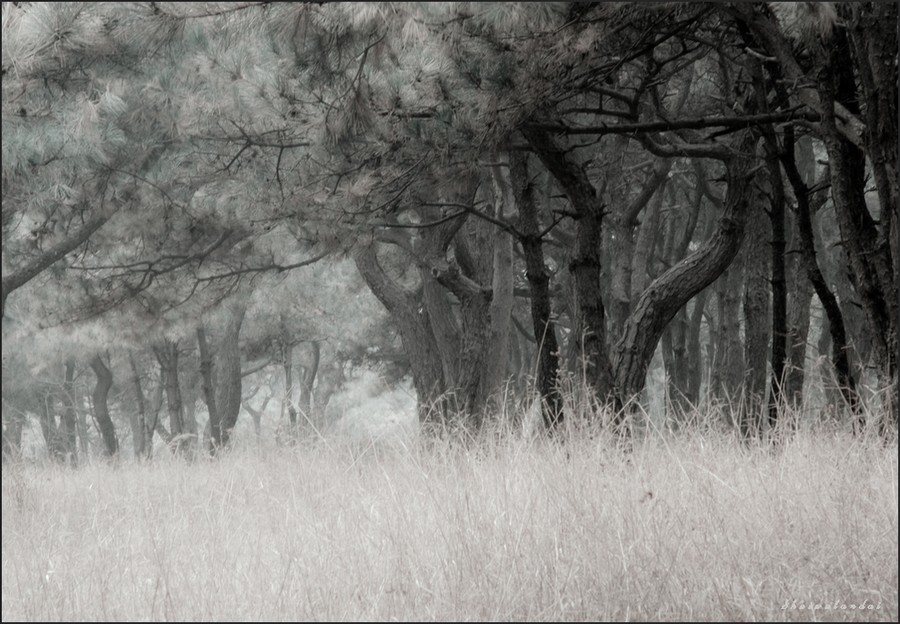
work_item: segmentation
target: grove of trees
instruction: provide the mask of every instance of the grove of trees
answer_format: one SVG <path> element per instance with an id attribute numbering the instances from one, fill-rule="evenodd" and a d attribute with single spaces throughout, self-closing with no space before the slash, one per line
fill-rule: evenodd
<path id="1" fill-rule="evenodd" d="M 2 10 L 2 192 L 3 456 L 19 453 L 24 429 L 39 429 L 51 457 L 72 462 L 89 453 L 150 455 L 157 435 L 176 453 L 227 446 L 238 419 L 252 419 L 255 428 L 276 409 L 282 439 L 325 426 L 325 406 L 355 370 L 375 369 L 389 387 L 410 381 L 423 427 L 462 426 L 473 432 L 512 412 L 507 406 L 539 400 L 543 426 L 551 432 L 572 415 L 624 429 L 634 424 L 652 392 L 664 396 L 666 426 L 677 427 L 704 405 L 726 403 L 742 436 L 756 438 L 795 414 L 835 417 L 891 436 L 897 427 L 898 217 L 898 8 L 894 2 L 827 3 L 6 3 Z M 647 387 L 651 372 L 665 387 Z"/>

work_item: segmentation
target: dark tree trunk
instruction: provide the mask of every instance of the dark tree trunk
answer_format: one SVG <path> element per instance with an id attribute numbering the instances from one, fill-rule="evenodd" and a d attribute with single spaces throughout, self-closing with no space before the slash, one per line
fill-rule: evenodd
<path id="1" fill-rule="evenodd" d="M 312 418 L 313 412 L 313 403 L 312 399 L 314 382 L 317 376 L 321 357 L 321 349 L 318 341 L 310 341 L 310 346 L 311 352 L 309 364 L 305 366 L 300 381 L 300 388 L 299 407 L 309 422 Z"/>
<path id="2" fill-rule="evenodd" d="M 118 451 L 118 442 L 114 425 L 109 412 L 108 403 L 108 395 L 113 383 L 113 374 L 98 354 L 91 360 L 90 365 L 97 379 L 92 395 L 93 408 L 96 422 L 104 444 L 105 453 L 112 458 Z"/>
<path id="3" fill-rule="evenodd" d="M 855 113 L 859 104 L 855 77 L 849 62 L 851 46 L 845 31 L 835 29 L 829 55 L 822 57 L 826 64 L 819 76 L 819 88 L 823 102 L 822 120 L 823 140 L 828 153 L 832 176 L 832 195 L 844 250 L 848 257 L 855 288 L 866 316 L 867 325 L 881 386 L 893 388 L 884 394 L 896 393 L 897 373 L 897 332 L 898 292 L 888 238 L 891 219 L 887 216 L 896 205 L 884 210 L 882 223 L 876 224 L 869 212 L 865 200 L 865 181 L 866 169 L 865 154 L 857 145 L 847 140 L 840 131 L 836 101 Z M 877 97 L 869 105 L 878 108 L 886 106 L 891 113 L 885 129 L 889 137 L 875 139 L 877 144 L 872 144 L 871 130 L 866 133 L 873 161 L 879 158 L 887 167 L 892 157 L 896 163 L 896 101 L 888 103 Z M 885 88 L 896 94 L 896 69 L 885 70 L 890 77 Z M 879 62 L 896 56 L 896 47 Z M 889 398 L 888 403 L 895 423 L 897 416 Z M 890 182 L 886 181 L 883 191 L 890 193 Z M 883 142 L 890 144 L 886 154 Z"/>
<path id="4" fill-rule="evenodd" d="M 773 133 L 770 142 L 766 161 L 772 193 L 769 214 L 771 226 L 771 287 L 772 297 L 771 340 L 771 375 L 768 414 L 768 423 L 770 428 L 775 427 L 780 409 L 783 403 L 783 385 L 785 381 L 785 367 L 787 356 L 787 292 L 785 258 L 786 245 L 785 236 L 785 200 L 784 187 L 778 155 L 778 150 Z"/>
<path id="5" fill-rule="evenodd" d="M 770 266 L 771 252 L 768 244 L 772 234 L 759 196 L 749 208 L 748 239 L 754 243 L 746 246 L 744 259 L 745 263 L 744 271 L 745 277 L 742 303 L 744 324 L 744 358 L 745 366 L 743 399 L 740 413 L 741 433 L 745 438 L 757 436 L 761 431 L 761 412 L 766 396 L 767 367 L 769 350 L 769 331 L 771 326 L 770 305 Z"/>
<path id="6" fill-rule="evenodd" d="M 294 390 L 293 367 L 293 357 L 294 345 L 283 323 L 282 334 L 279 346 L 284 377 L 284 392 L 281 402 L 281 412 L 280 416 L 283 420 L 286 411 L 288 417 L 288 421 L 291 432 L 295 431 L 298 424 L 298 415 L 296 407 L 293 400 Z"/>
<path id="7" fill-rule="evenodd" d="M 63 461 L 65 458 L 64 446 L 62 438 L 61 421 L 59 428 L 57 425 L 54 406 L 54 397 L 52 393 L 47 393 L 38 398 L 38 409 L 39 423 L 41 430 L 48 452 L 49 457 L 56 461 Z"/>
<path id="8" fill-rule="evenodd" d="M 847 5 L 840 8 L 851 13 L 848 20 L 850 36 L 854 46 L 855 60 L 864 94 L 866 123 L 865 145 L 871 164 L 880 206 L 880 228 L 878 246 L 889 251 L 893 261 L 893 273 L 895 280 L 900 276 L 900 247 L 898 192 L 897 152 L 898 148 L 898 89 L 896 64 L 898 45 L 898 7 L 896 2 L 875 2 L 863 6 L 865 10 L 860 11 L 857 5 Z M 897 296 L 896 289 L 893 294 L 896 302 Z"/>
<path id="9" fill-rule="evenodd" d="M 151 443 L 152 439 L 152 430 L 149 425 L 147 407 L 141 382 L 141 378 L 137 363 L 133 354 L 129 354 L 129 363 L 132 376 L 132 382 L 135 392 L 135 399 L 138 407 L 137 411 L 131 419 L 132 433 L 134 456 L 137 458 L 143 458 L 147 453 L 147 445 Z"/>
<path id="10" fill-rule="evenodd" d="M 700 391 L 703 375 L 703 368 L 701 344 L 701 327 L 709 291 L 708 289 L 703 289 L 693 300 L 694 304 L 690 318 L 689 331 L 687 343 L 687 385 L 685 391 L 685 402 L 689 405 L 698 406 L 700 397 Z"/>
<path id="11" fill-rule="evenodd" d="M 511 317 L 514 299 L 513 246 L 513 236 L 507 231 L 492 226 L 491 299 L 489 313 L 490 324 L 488 341 L 484 346 L 486 353 L 486 360 L 480 385 L 480 394 L 479 401 L 485 404 L 490 411 L 496 414 L 502 413 L 503 401 L 509 376 Z M 500 171 L 500 167 L 495 167 L 494 204 L 494 218 L 510 223 L 515 214 L 515 202 L 510 181 L 505 172 Z"/>
<path id="12" fill-rule="evenodd" d="M 154 349 L 161 368 L 161 378 L 165 384 L 165 392 L 169 416 L 168 444 L 175 444 L 174 450 L 179 454 L 185 452 L 190 447 L 190 443 L 187 439 L 184 423 L 184 417 L 182 395 L 178 372 L 178 342 L 166 340 L 161 347 Z"/>
<path id="13" fill-rule="evenodd" d="M 711 372 L 710 376 L 711 394 L 721 401 L 735 405 L 739 403 L 745 368 L 740 333 L 740 294 L 742 287 L 743 274 L 741 263 L 733 263 L 716 286 L 717 311 L 715 337 L 715 352 L 711 362 Z"/>
<path id="14" fill-rule="evenodd" d="M 242 386 L 240 349 L 239 342 L 240 331 L 246 309 L 243 303 L 231 303 L 227 308 L 227 316 L 222 337 L 215 354 L 214 365 L 216 376 L 215 404 L 219 415 L 221 431 L 221 446 L 228 445 L 240 411 Z"/>
<path id="15" fill-rule="evenodd" d="M 223 445 L 221 421 L 215 398 L 215 386 L 213 380 L 213 357 L 208 344 L 204 327 L 200 325 L 196 330 L 198 341 L 202 390 L 205 402 L 207 406 L 210 436 L 210 452 L 214 452 Z"/>
<path id="16" fill-rule="evenodd" d="M 63 429 L 63 451 L 71 465 L 77 464 L 77 448 L 78 426 L 76 410 L 76 402 L 74 382 L 75 372 L 75 361 L 70 358 L 65 362 L 64 398 L 63 396 L 64 407 L 63 418 L 60 424 Z"/>
<path id="17" fill-rule="evenodd" d="M 559 350 L 553 318 L 550 291 L 550 280 L 545 264 L 537 210 L 533 194 L 533 188 L 529 181 L 526 155 L 513 151 L 510 155 L 510 179 L 518 211 L 518 228 L 522 235 L 519 240 L 522 247 L 526 266 L 526 275 L 531 293 L 530 299 L 533 335 L 537 345 L 537 386 L 542 402 L 542 416 L 545 427 L 551 431 L 561 423 L 563 416 L 563 403 L 558 383 L 559 365 Z"/>

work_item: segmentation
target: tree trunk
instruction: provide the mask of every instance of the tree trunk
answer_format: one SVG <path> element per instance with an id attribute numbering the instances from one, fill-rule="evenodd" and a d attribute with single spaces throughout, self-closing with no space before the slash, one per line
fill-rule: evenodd
<path id="1" fill-rule="evenodd" d="M 445 388 L 440 350 L 435 340 L 427 313 L 422 304 L 390 280 L 378 263 L 376 252 L 372 245 L 358 249 L 354 257 L 356 266 L 372 292 L 387 309 L 396 322 L 404 349 L 409 359 L 418 400 L 419 419 L 422 424 L 441 424 L 446 414 L 442 401 Z"/>
<path id="2" fill-rule="evenodd" d="M 172 341 L 166 340 L 161 347 L 154 349 L 161 367 L 161 376 L 165 381 L 165 392 L 169 415 L 169 443 L 174 445 L 175 452 L 179 454 L 185 453 L 190 446 L 185 429 L 182 396 L 178 372 L 178 341 Z"/>
<path id="3" fill-rule="evenodd" d="M 210 436 L 210 446 L 209 451 L 214 454 L 216 450 L 223 445 L 221 421 L 215 398 L 215 386 L 213 380 L 213 357 L 209 348 L 204 327 L 200 324 L 196 330 L 199 348 L 201 380 L 203 396 L 208 410 L 208 417 Z"/>
<path id="4" fill-rule="evenodd" d="M 133 450 L 135 458 L 141 458 L 145 456 L 147 452 L 146 448 L 152 439 L 152 431 L 148 430 L 148 421 L 147 408 L 141 382 L 139 370 L 133 352 L 129 356 L 129 363 L 132 376 L 132 382 L 135 392 L 135 399 L 138 407 L 137 412 L 133 413 L 130 420 L 132 430 Z"/>
<path id="5" fill-rule="evenodd" d="M 54 407 L 54 394 L 49 392 L 38 399 L 39 403 L 38 410 L 39 422 L 41 430 L 48 452 L 49 457 L 54 460 L 61 462 L 65 460 L 65 449 L 63 440 L 62 421 L 57 425 Z"/>
<path id="6" fill-rule="evenodd" d="M 421 272 L 423 284 L 422 288 L 425 307 L 436 343 L 439 349 L 443 372 L 443 377 L 449 384 L 459 377 L 460 356 L 461 350 L 459 320 L 456 316 L 447 291 L 426 271 Z"/>
<path id="7" fill-rule="evenodd" d="M 63 429 L 63 451 L 71 465 L 75 465 L 77 461 L 77 448 L 78 426 L 76 410 L 76 402 L 74 382 L 75 370 L 75 360 L 69 357 L 65 364 L 65 380 L 63 385 L 64 393 L 64 409 L 62 421 L 60 424 Z"/>
<path id="8" fill-rule="evenodd" d="M 92 397 L 95 419 L 103 441 L 106 454 L 111 457 L 115 456 L 118 451 L 118 442 L 114 426 L 108 408 L 108 397 L 113 381 L 113 374 L 98 354 L 91 360 L 90 365 L 97 379 Z"/>
<path id="9" fill-rule="evenodd" d="M 240 411 L 241 399 L 241 363 L 239 341 L 240 331 L 246 309 L 244 303 L 233 302 L 227 306 L 227 316 L 222 337 L 215 354 L 214 365 L 216 376 L 215 404 L 217 408 L 220 420 L 222 446 L 228 445 Z"/>
<path id="10" fill-rule="evenodd" d="M 318 341 L 310 341 L 311 355 L 309 364 L 305 366 L 300 381 L 300 387 L 299 408 L 303 413 L 308 422 L 311 421 L 313 414 L 313 388 L 320 364 L 321 354 L 321 348 Z"/>
<path id="11" fill-rule="evenodd" d="M 784 187 L 774 134 L 772 135 L 766 160 L 772 194 L 769 214 L 771 229 L 771 291 L 772 295 L 771 338 L 771 375 L 768 414 L 768 423 L 770 428 L 774 428 L 777 422 L 779 411 L 783 403 L 783 387 L 785 380 L 785 368 L 787 356 L 787 293 L 785 255 L 786 248 L 785 233 L 785 200 Z"/>
<path id="12" fill-rule="evenodd" d="M 530 299 L 533 335 L 537 345 L 537 387 L 541 397 L 543 422 L 546 428 L 551 431 L 561 423 L 563 416 L 563 403 L 558 383 L 559 365 L 559 350 L 549 288 L 550 281 L 545 264 L 537 210 L 527 167 L 527 156 L 519 152 L 513 152 L 509 154 L 511 184 L 518 211 L 518 227 L 523 236 L 519 240 L 522 247 L 526 266 L 526 275 L 531 293 Z"/>
<path id="13" fill-rule="evenodd" d="M 483 376 L 480 383 L 480 401 L 497 413 L 501 412 L 505 385 L 508 380 L 508 367 L 510 352 L 510 336 L 514 281 L 513 272 L 513 238 L 509 232 L 496 228 L 492 230 L 493 242 L 491 286 L 492 297 L 490 302 L 489 315 L 490 320 L 489 339 L 486 345 L 486 359 Z M 515 213 L 515 203 L 510 180 L 499 166 L 493 169 L 494 189 L 494 217 L 505 222 L 510 222 Z"/>
<path id="14" fill-rule="evenodd" d="M 748 239 L 755 243 L 745 248 L 745 278 L 742 304 L 744 324 L 744 359 L 745 365 L 743 402 L 740 415 L 741 431 L 745 438 L 755 437 L 761 433 L 761 411 L 766 399 L 767 368 L 769 349 L 769 332 L 771 325 L 770 302 L 770 266 L 771 254 L 770 247 L 771 233 L 764 207 L 758 200 L 748 207 Z"/>
<path id="15" fill-rule="evenodd" d="M 19 458 L 21 451 L 22 433 L 24 425 L 26 421 L 25 416 L 17 410 L 10 409 L 4 416 L 5 420 L 2 431 L 2 462 L 9 460 Z"/>
<path id="16" fill-rule="evenodd" d="M 717 308 L 715 354 L 711 361 L 711 371 L 710 378 L 711 394 L 723 402 L 736 406 L 739 402 L 745 368 L 743 358 L 742 344 L 740 336 L 740 293 L 742 288 L 743 276 L 742 266 L 735 262 L 719 281 L 716 290 Z M 739 424 L 736 420 L 733 425 Z"/>

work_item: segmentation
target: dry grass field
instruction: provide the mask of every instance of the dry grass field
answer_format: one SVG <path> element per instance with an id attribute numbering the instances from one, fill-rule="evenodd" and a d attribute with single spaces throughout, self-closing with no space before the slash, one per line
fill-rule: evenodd
<path id="1" fill-rule="evenodd" d="M 219 459 L 191 463 L 161 458 L 150 464 L 91 464 L 74 470 L 30 464 L 6 465 L 2 473 L 2 621 L 172 620 L 867 620 L 898 620 L 898 447 L 822 431 L 802 432 L 780 446 L 747 447 L 722 434 L 649 435 L 626 453 L 602 437 L 527 441 L 511 436 L 477 446 L 441 443 L 407 449 L 321 441 L 272 452 L 237 451 Z"/>

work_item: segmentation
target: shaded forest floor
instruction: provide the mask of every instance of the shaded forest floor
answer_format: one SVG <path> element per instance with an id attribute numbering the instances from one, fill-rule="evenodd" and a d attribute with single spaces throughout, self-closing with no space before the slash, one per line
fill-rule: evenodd
<path id="1" fill-rule="evenodd" d="M 2 472 L 2 620 L 15 620 L 645 620 L 898 620 L 898 447 L 834 432 L 801 432 L 780 446 L 744 447 L 732 437 L 707 432 L 647 437 L 625 453 L 603 437 L 529 441 L 507 437 L 475 446 L 440 442 L 408 448 L 320 441 L 264 454 L 246 450 L 190 464 L 164 457 L 149 464 L 91 464 L 74 470 L 31 464 L 5 465 Z"/>

